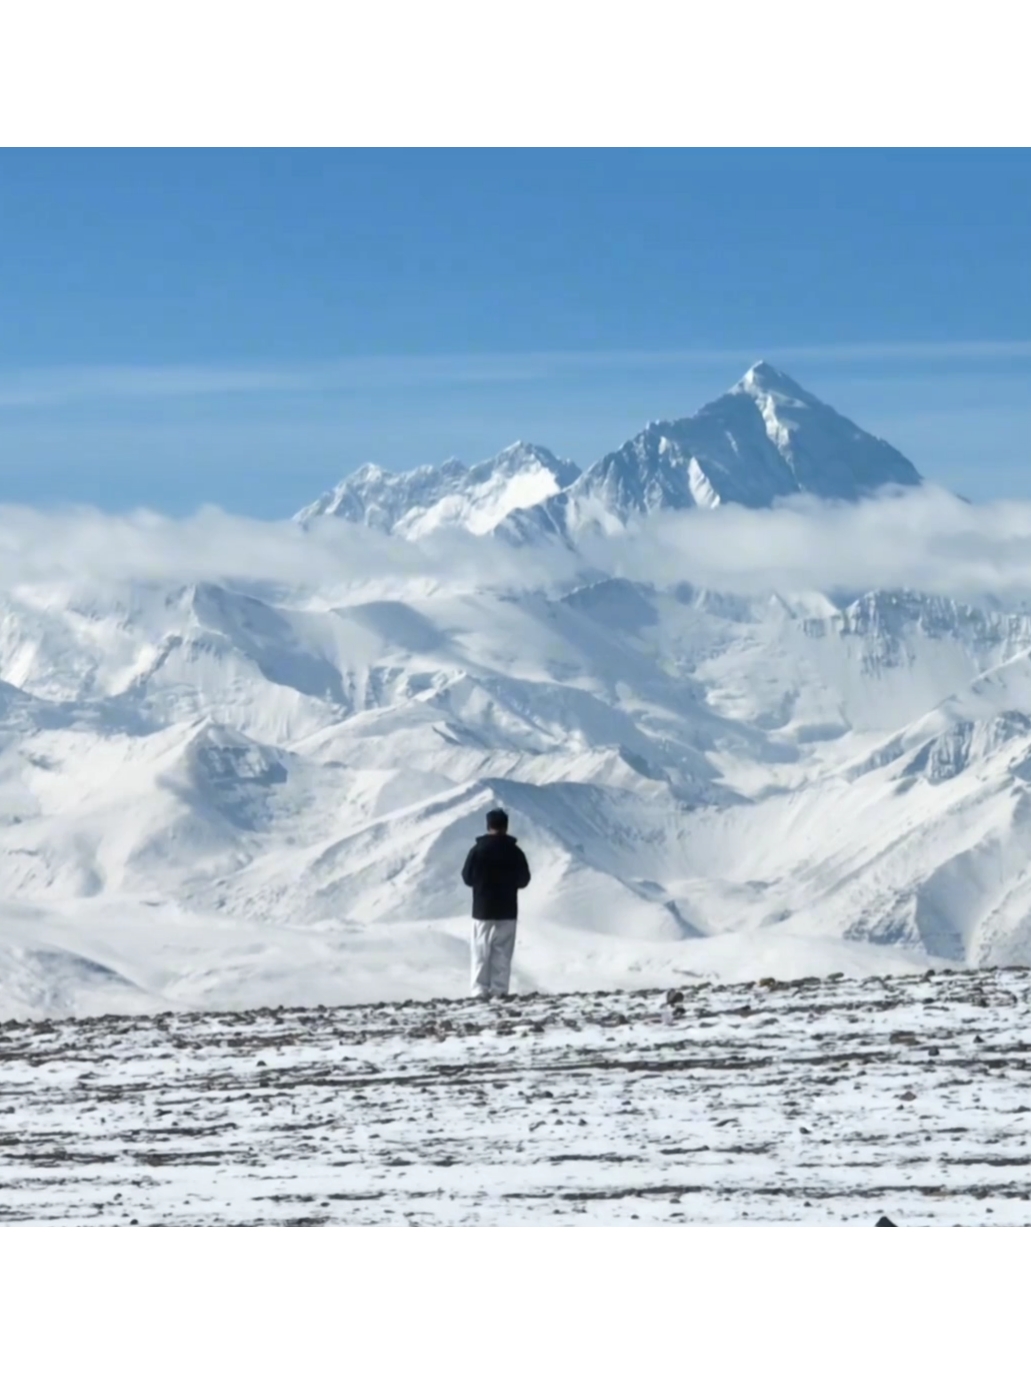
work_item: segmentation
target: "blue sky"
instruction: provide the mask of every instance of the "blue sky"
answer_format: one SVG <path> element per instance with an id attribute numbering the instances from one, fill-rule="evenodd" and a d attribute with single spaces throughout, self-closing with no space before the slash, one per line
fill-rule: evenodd
<path id="1" fill-rule="evenodd" d="M 455 456 L 474 462 L 518 437 L 545 443 L 585 465 L 655 417 L 690 413 L 764 355 L 853 418 L 899 445 L 930 477 L 975 494 L 1031 496 L 1031 154 L 1020 151 L 5 151 L 0 154 L 0 500 L 47 504 L 73 500 L 118 510 L 144 503 L 176 514 L 208 501 L 260 516 L 286 515 L 364 460 L 397 467 Z"/>

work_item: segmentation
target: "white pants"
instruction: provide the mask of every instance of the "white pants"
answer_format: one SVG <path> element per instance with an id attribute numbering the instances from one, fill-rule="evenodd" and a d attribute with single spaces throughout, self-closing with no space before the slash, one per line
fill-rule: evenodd
<path id="1" fill-rule="evenodd" d="M 473 918 L 472 923 L 471 952 L 471 988 L 473 996 L 483 998 L 508 993 L 517 923 L 516 919 L 482 920 Z"/>

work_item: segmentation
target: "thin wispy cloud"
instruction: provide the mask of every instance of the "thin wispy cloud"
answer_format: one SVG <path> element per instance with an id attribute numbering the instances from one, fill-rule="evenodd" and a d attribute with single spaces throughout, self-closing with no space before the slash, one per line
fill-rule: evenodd
<path id="1" fill-rule="evenodd" d="M 305 364 L 275 364 L 57 367 L 0 371 L 0 409 L 45 408 L 92 401 L 170 400 L 193 397 L 345 392 L 362 389 L 402 389 L 406 387 L 462 386 L 539 381 L 615 371 L 643 371 L 663 367 L 742 367 L 762 356 L 786 365 L 868 363 L 945 364 L 1031 360 L 1031 340 L 978 340 L 946 343 L 914 342 L 825 345 L 768 344 L 732 349 L 692 349 L 657 351 L 537 352 L 423 355 L 387 355 L 318 360 Z"/>

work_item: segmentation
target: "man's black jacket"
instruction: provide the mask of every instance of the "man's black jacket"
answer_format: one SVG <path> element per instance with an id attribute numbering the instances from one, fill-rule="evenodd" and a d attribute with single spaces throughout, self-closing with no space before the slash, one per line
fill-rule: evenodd
<path id="1" fill-rule="evenodd" d="M 517 918 L 518 892 L 529 884 L 531 875 L 525 855 L 513 837 L 506 834 L 489 833 L 479 837 L 468 855 L 462 870 L 462 877 L 465 884 L 473 889 L 473 907 L 472 914 L 475 919 L 513 919 Z"/>

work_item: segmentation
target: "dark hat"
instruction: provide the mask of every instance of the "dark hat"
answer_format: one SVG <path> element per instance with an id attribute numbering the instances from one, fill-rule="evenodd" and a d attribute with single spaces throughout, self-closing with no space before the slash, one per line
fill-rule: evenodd
<path id="1" fill-rule="evenodd" d="M 508 830 L 508 815 L 504 810 L 498 809 L 493 809 L 487 813 L 486 820 L 487 829 L 504 833 Z"/>

